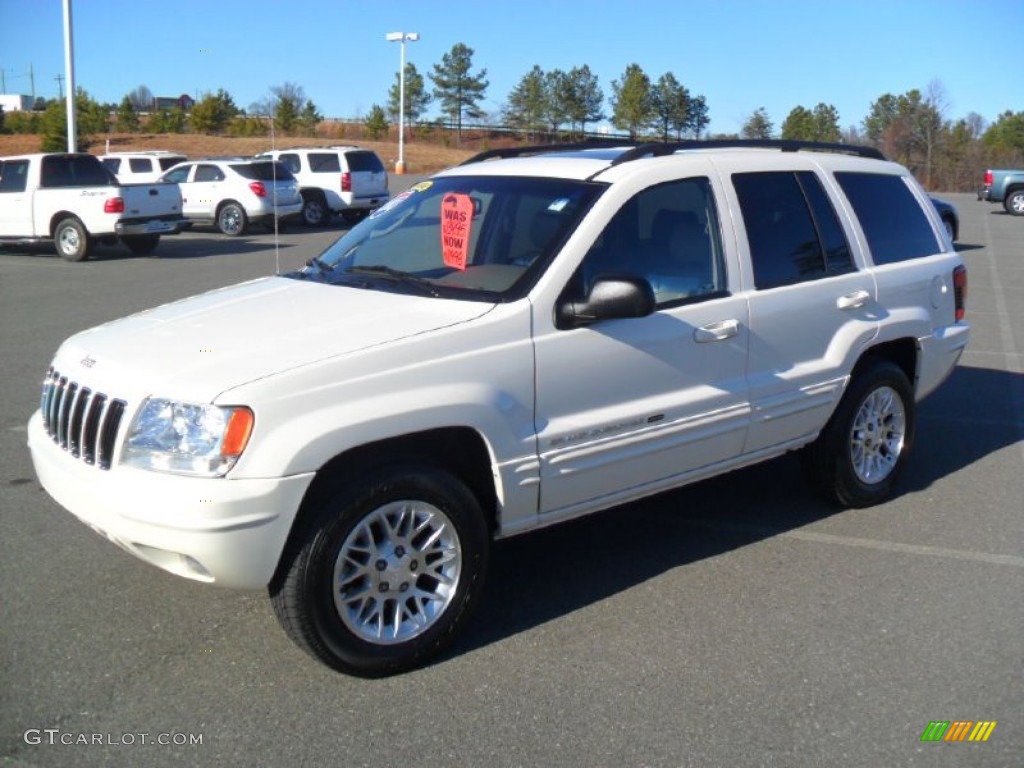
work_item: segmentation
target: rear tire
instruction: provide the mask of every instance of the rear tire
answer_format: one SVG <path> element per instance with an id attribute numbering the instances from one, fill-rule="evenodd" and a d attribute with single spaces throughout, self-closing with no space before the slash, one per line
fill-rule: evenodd
<path id="1" fill-rule="evenodd" d="M 331 212 L 323 195 L 319 193 L 312 193 L 304 196 L 304 205 L 302 211 L 303 222 L 310 227 L 322 227 L 329 223 Z"/>
<path id="2" fill-rule="evenodd" d="M 72 217 L 61 220 L 54 229 L 54 241 L 57 254 L 63 259 L 70 262 L 79 262 L 88 258 L 91 245 L 88 233 L 83 224 L 77 219 Z"/>
<path id="3" fill-rule="evenodd" d="M 248 226 L 247 216 L 242 206 L 235 202 L 228 201 L 218 210 L 216 223 L 218 228 L 221 233 L 227 236 L 240 236 L 244 234 Z"/>
<path id="4" fill-rule="evenodd" d="M 801 451 L 803 469 L 811 485 L 829 502 L 844 507 L 862 508 L 878 504 L 888 497 L 912 444 L 915 427 L 915 405 L 911 386 L 902 369 L 888 361 L 879 360 L 870 363 L 855 375 L 835 412 L 817 439 Z"/>
<path id="5" fill-rule="evenodd" d="M 160 234 L 151 234 L 149 235 L 132 236 L 122 238 L 123 242 L 132 253 L 136 255 L 148 255 L 152 254 L 159 244 L 160 238 Z"/>
<path id="6" fill-rule="evenodd" d="M 1004 201 L 1004 207 L 1007 213 L 1018 216 L 1024 215 L 1024 188 L 1014 190 L 1007 195 Z"/>
<path id="7" fill-rule="evenodd" d="M 289 637 L 314 658 L 337 670 L 364 677 L 377 677 L 401 672 L 419 665 L 448 648 L 466 622 L 481 594 L 488 560 L 489 534 L 478 500 L 460 479 L 446 471 L 423 465 L 398 465 L 373 471 L 325 499 L 314 514 L 294 533 L 269 591 L 276 616 Z"/>

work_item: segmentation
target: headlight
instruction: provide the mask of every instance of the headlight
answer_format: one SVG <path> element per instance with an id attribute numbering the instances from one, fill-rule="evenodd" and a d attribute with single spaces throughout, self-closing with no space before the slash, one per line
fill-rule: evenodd
<path id="1" fill-rule="evenodd" d="M 252 411 L 245 407 L 226 407 L 204 404 L 183 403 L 159 398 L 149 398 L 142 405 L 131 426 L 122 456 L 122 462 L 128 465 L 149 469 L 210 477 L 223 475 L 232 467 L 245 448 L 251 434 L 254 420 Z"/>

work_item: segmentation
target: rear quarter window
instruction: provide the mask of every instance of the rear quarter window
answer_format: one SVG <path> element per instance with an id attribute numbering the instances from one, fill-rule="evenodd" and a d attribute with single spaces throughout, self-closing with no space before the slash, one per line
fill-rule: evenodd
<path id="1" fill-rule="evenodd" d="M 286 181 L 294 179 L 292 173 L 280 162 L 265 161 L 267 162 L 255 162 L 247 164 L 238 164 L 230 166 L 243 177 L 250 180 L 269 181 Z"/>
<path id="2" fill-rule="evenodd" d="M 130 168 L 133 173 L 146 173 L 153 171 L 152 160 L 146 158 L 130 158 L 129 160 Z"/>
<path id="3" fill-rule="evenodd" d="M 873 262 L 878 266 L 931 255 L 941 251 L 941 246 L 926 214 L 917 198 L 902 176 L 851 172 L 836 172 L 835 177 L 858 217 L 868 243 Z"/>
<path id="4" fill-rule="evenodd" d="M 384 170 L 383 164 L 375 153 L 369 152 L 350 152 L 345 154 L 351 172 L 379 172 Z"/>

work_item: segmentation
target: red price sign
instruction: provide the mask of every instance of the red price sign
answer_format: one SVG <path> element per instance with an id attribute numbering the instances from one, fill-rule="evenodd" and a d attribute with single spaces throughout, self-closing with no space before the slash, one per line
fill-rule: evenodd
<path id="1" fill-rule="evenodd" d="M 441 225 L 442 257 L 444 265 L 461 270 L 466 269 L 473 214 L 473 202 L 469 195 L 454 193 L 444 197 L 441 209 Z"/>

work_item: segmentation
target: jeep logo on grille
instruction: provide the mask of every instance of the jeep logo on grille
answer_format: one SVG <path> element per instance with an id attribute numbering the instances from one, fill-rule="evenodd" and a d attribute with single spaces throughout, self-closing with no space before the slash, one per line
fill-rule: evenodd
<path id="1" fill-rule="evenodd" d="M 88 368 L 92 368 L 95 364 L 96 360 L 92 358 L 87 354 L 80 362 L 84 367 Z"/>

